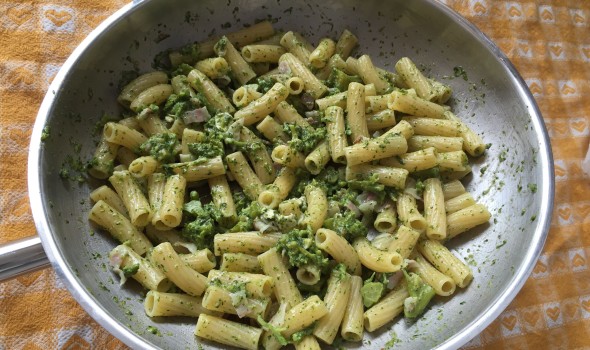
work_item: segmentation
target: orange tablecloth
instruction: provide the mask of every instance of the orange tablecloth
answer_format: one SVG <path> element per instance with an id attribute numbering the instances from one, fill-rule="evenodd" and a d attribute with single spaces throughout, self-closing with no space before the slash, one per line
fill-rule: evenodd
<path id="1" fill-rule="evenodd" d="M 495 322 L 468 344 L 465 348 L 554 349 L 570 349 L 590 346 L 590 176 L 584 173 L 581 166 L 590 140 L 590 37 L 590 0 L 499 1 L 495 0 L 441 0 L 475 24 L 499 45 L 520 71 L 538 102 L 551 136 L 555 161 L 556 191 L 555 208 L 551 230 L 545 249 L 531 276 L 518 296 Z M 75 46 L 102 20 L 125 4 L 125 0 L 50 0 L 46 1 L 0 0 L 0 146 L 0 243 L 35 233 L 26 192 L 26 159 L 30 133 L 37 110 L 50 81 Z M 0 284 L 0 349 L 46 349 L 126 348 L 94 322 L 75 302 L 51 270 L 47 269 Z"/>

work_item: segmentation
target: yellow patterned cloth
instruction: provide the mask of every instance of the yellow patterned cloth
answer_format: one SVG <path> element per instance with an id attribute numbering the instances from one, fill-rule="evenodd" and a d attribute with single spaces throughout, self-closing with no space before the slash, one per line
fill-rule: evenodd
<path id="1" fill-rule="evenodd" d="M 545 249 L 531 276 L 518 296 L 491 326 L 466 345 L 466 349 L 572 349 L 590 346 L 590 174 L 583 172 L 582 161 L 586 155 L 590 136 L 590 0 L 552 0 L 510 1 L 488 0 L 445 0 L 446 4 L 471 21 L 492 39 L 510 58 L 526 81 L 539 105 L 550 133 L 555 160 L 556 198 L 552 225 Z M 125 4 L 124 0 L 48 0 L 42 1 L 0 0 L 0 146 L 0 244 L 35 233 L 26 192 L 26 166 L 29 138 L 36 113 L 46 89 L 62 63 L 81 40 L 105 18 Z M 0 284 L 0 349 L 117 349 L 126 347 L 94 322 L 77 304 L 51 270 L 47 269 Z"/>

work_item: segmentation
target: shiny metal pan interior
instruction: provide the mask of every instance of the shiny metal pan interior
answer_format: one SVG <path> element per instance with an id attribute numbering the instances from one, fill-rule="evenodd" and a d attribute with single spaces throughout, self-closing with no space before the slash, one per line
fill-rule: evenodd
<path id="1" fill-rule="evenodd" d="M 322 36 L 337 37 L 346 27 L 360 38 L 359 52 L 369 53 L 376 65 L 392 69 L 396 60 L 404 56 L 412 57 L 431 76 L 449 83 L 455 91 L 451 103 L 454 110 L 491 145 L 485 156 L 477 159 L 467 186 L 477 200 L 488 206 L 493 216 L 492 222 L 450 244 L 473 268 L 475 277 L 471 286 L 449 299 L 437 299 L 424 316 L 414 323 L 399 319 L 382 331 L 365 335 L 364 345 L 353 344 L 349 347 L 381 348 L 394 337 L 404 349 L 457 348 L 479 333 L 507 306 L 526 280 L 541 250 L 548 230 L 553 200 L 553 173 L 550 146 L 541 115 L 523 80 L 500 50 L 473 26 L 440 3 L 426 0 L 408 1 L 299 0 L 287 1 L 255 0 L 200 1 L 180 0 L 173 2 L 153 0 L 129 4 L 101 24 L 76 50 L 64 65 L 52 84 L 41 107 L 33 133 L 29 158 L 29 191 L 37 229 L 53 266 L 76 299 L 100 324 L 131 347 L 177 349 L 195 347 L 198 340 L 193 335 L 195 320 L 186 318 L 149 320 L 145 315 L 138 288 L 119 288 L 115 275 L 108 269 L 107 253 L 116 243 L 104 234 L 93 234 L 86 217 L 91 205 L 88 199 L 90 186 L 60 179 L 59 170 L 70 158 L 90 159 L 97 138 L 91 136 L 95 124 L 104 113 L 117 114 L 121 112 L 116 103 L 117 85 L 123 72 L 130 70 L 149 71 L 154 56 L 162 50 L 205 39 L 212 33 L 220 34 L 269 18 L 277 29 L 297 30 L 315 42 Z M 41 143 L 42 128 L 47 125 L 52 130 L 53 136 Z M 454 67 L 461 66 L 466 73 L 465 79 L 454 76 Z M 154 324 L 162 335 L 151 334 L 146 329 Z M 525 190 L 529 184 L 537 185 L 537 192 Z M 216 344 L 204 343 L 204 348 L 216 348 Z M 77 154 L 74 144 L 82 146 Z"/>

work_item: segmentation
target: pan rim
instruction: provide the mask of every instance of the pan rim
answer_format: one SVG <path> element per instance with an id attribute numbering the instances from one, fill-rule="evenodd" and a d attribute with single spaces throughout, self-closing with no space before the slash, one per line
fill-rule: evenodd
<path id="1" fill-rule="evenodd" d="M 553 157 L 548 133 L 538 106 L 524 80 L 505 54 L 501 52 L 497 45 L 473 24 L 453 10 L 445 5 L 434 0 L 421 0 L 421 2 L 440 11 L 485 47 L 492 56 L 501 63 L 510 78 L 510 82 L 518 91 L 518 97 L 527 107 L 538 140 L 541 175 L 541 201 L 537 224 L 532 237 L 535 246 L 528 249 L 518 268 L 505 288 L 476 319 L 464 326 L 454 335 L 438 345 L 436 349 L 455 349 L 465 344 L 481 332 L 499 316 L 515 297 L 524 285 L 543 249 L 549 230 L 553 208 L 554 192 L 554 170 Z M 132 348 L 156 348 L 152 343 L 126 328 L 122 323 L 110 315 L 101 305 L 77 280 L 74 273 L 60 254 L 56 239 L 50 227 L 41 189 L 40 159 L 41 151 L 41 134 L 50 114 L 57 92 L 76 63 L 94 41 L 125 17 L 150 1 L 127 4 L 105 20 L 85 38 L 64 63 L 48 89 L 38 112 L 31 137 L 28 158 L 28 168 L 27 172 L 30 203 L 36 228 L 49 259 L 56 273 L 77 301 L 90 316 L 109 332 Z"/>
<path id="2" fill-rule="evenodd" d="M 520 268 L 516 270 L 506 289 L 493 300 L 488 308 L 481 313 L 479 317 L 465 326 L 453 336 L 439 345 L 436 349 L 455 349 L 464 345 L 478 335 L 502 313 L 514 299 L 529 277 L 544 247 L 549 232 L 554 202 L 554 161 L 548 133 L 540 110 L 525 81 L 509 59 L 491 39 L 472 23 L 449 7 L 435 0 L 422 0 L 442 11 L 476 39 L 485 46 L 488 51 L 499 61 L 508 72 L 512 82 L 519 91 L 519 97 L 527 106 L 539 145 L 540 164 L 542 185 L 541 190 L 542 195 L 537 224 L 534 232 L 532 241 L 537 243 L 534 249 L 529 249 L 523 260 L 521 260 Z"/>
<path id="3" fill-rule="evenodd" d="M 45 207 L 43 204 L 44 200 L 41 188 L 40 158 L 41 148 L 41 136 L 57 94 L 69 73 L 79 59 L 96 39 L 122 19 L 134 8 L 138 8 L 137 3 L 133 2 L 122 7 L 106 19 L 85 38 L 76 48 L 64 63 L 51 83 L 39 109 L 32 132 L 29 150 L 27 171 L 29 198 L 31 208 L 36 229 L 44 249 L 55 272 L 78 303 L 92 318 L 109 332 L 128 346 L 135 349 L 157 349 L 154 345 L 125 327 L 122 323 L 109 314 L 93 296 L 78 282 L 74 273 L 61 255 L 53 232 L 50 227 Z"/>

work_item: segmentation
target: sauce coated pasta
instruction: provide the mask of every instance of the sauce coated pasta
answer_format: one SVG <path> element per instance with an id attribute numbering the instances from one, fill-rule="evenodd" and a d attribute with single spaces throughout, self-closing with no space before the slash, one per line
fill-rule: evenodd
<path id="1" fill-rule="evenodd" d="M 121 243 L 108 254 L 112 268 L 124 282 L 131 277 L 148 290 L 144 305 L 148 317 L 182 316 L 195 317 L 196 337 L 246 349 L 278 349 L 293 343 L 297 349 L 314 349 L 339 339 L 359 343 L 365 334 L 385 326 L 401 314 L 414 319 L 426 311 L 433 296 L 449 296 L 459 288 L 467 288 L 474 276 L 469 267 L 444 245 L 447 241 L 490 219 L 490 212 L 470 195 L 459 180 L 470 173 L 469 158 L 484 153 L 485 143 L 445 105 L 451 94 L 450 87 L 424 76 L 409 57 L 400 58 L 393 73 L 377 67 L 366 52 L 353 55 L 358 39 L 346 29 L 339 38 L 322 38 L 315 47 L 297 32 L 276 32 L 269 22 L 262 22 L 245 29 L 170 53 L 168 59 L 160 62 L 157 71 L 147 72 L 126 84 L 117 100 L 126 110 L 127 118 L 107 123 L 88 172 L 106 183 L 90 194 L 94 204 L 88 218 Z"/>

